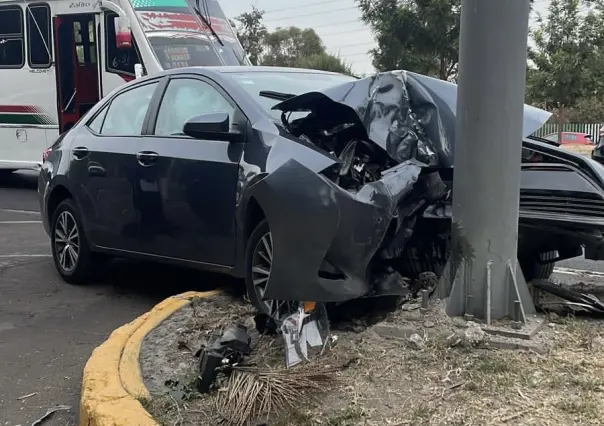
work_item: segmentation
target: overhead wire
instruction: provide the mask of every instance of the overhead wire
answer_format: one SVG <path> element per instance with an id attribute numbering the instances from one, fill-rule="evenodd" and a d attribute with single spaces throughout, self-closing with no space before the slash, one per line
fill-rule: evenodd
<path id="1" fill-rule="evenodd" d="M 267 20 L 264 20 L 264 22 L 272 22 L 284 20 L 297 19 L 303 17 L 309 16 L 322 15 L 335 12 L 339 12 L 349 10 L 357 9 L 357 6 L 349 6 L 347 7 L 338 9 L 326 10 L 321 11 L 295 15 L 284 17 L 275 18 Z"/>

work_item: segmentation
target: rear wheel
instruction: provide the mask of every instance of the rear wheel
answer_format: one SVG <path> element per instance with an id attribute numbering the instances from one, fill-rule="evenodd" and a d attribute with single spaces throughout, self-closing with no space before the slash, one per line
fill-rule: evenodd
<path id="1" fill-rule="evenodd" d="M 96 270 L 96 258 L 91 251 L 86 237 L 83 228 L 79 213 L 75 204 L 71 199 L 64 199 L 57 207 L 54 212 L 51 224 L 51 242 L 52 254 L 56 269 L 64 280 L 68 283 L 80 285 L 88 282 Z"/>
<path id="2" fill-rule="evenodd" d="M 246 288 L 250 301 L 258 311 L 270 316 L 277 321 L 281 320 L 288 314 L 293 312 L 298 303 L 273 300 L 263 300 L 268 286 L 273 263 L 273 240 L 267 220 L 263 220 L 256 227 L 252 233 L 248 241 L 246 253 L 246 274 L 245 276 Z"/>

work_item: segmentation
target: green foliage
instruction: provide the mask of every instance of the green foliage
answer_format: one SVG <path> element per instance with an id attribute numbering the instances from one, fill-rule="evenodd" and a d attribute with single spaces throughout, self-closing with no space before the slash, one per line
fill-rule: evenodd
<path id="1" fill-rule="evenodd" d="M 459 53 L 459 43 L 461 0 L 357 0 L 363 20 L 374 32 L 378 46 L 371 51 L 374 67 L 381 71 L 397 69 L 405 69 L 447 80 L 456 78 Z"/>
<path id="2" fill-rule="evenodd" d="M 321 53 L 301 58 L 295 62 L 295 66 L 301 68 L 313 69 L 334 72 L 350 75 L 353 75 L 351 66 L 338 56 L 326 53 L 327 52 L 321 52 Z"/>
<path id="3" fill-rule="evenodd" d="M 604 46 L 604 14 L 601 6 L 590 1 L 580 0 L 551 0 L 547 18 L 538 17 L 538 27 L 532 34 L 535 47 L 528 50 L 528 56 L 534 65 L 527 73 L 527 95 L 529 100 L 541 104 L 549 109 L 564 109 L 573 108 L 585 103 L 586 99 L 595 98 L 602 93 L 603 86 Z M 584 17 L 581 12 L 590 4 L 592 8 Z"/>
<path id="4" fill-rule="evenodd" d="M 239 22 L 238 31 L 238 38 L 253 65 L 257 65 L 263 50 L 263 44 L 268 32 L 265 26 L 262 22 L 264 12 L 252 5 L 252 11 L 241 14 L 235 19 Z"/>
<path id="5" fill-rule="evenodd" d="M 351 66 L 337 56 L 328 53 L 319 35 L 312 29 L 303 29 L 296 27 L 278 28 L 272 32 L 268 31 L 262 21 L 264 12 L 253 6 L 251 12 L 242 14 L 236 18 L 238 37 L 252 63 L 256 65 L 295 67 L 337 72 L 352 75 Z"/>
<path id="6" fill-rule="evenodd" d="M 273 65 L 291 67 L 297 66 L 298 60 L 308 57 L 325 53 L 325 48 L 320 38 L 313 29 L 302 29 L 295 27 L 290 27 L 286 28 L 278 28 L 273 32 L 268 34 L 265 40 L 264 45 L 265 49 L 262 61 L 263 65 Z"/>

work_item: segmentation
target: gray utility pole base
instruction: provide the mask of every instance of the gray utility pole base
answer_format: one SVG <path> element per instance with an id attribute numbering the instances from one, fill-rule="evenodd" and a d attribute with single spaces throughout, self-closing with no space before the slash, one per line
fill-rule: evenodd
<path id="1" fill-rule="evenodd" d="M 493 261 L 488 261 L 484 267 L 484 274 L 486 290 L 483 294 L 483 298 L 477 298 L 472 292 L 471 277 L 476 275 L 477 265 L 474 265 L 472 260 L 462 261 L 454 272 L 451 258 L 445 266 L 444 271 L 434 294 L 436 298 L 446 299 L 446 314 L 452 317 L 463 317 L 469 320 L 473 320 L 477 317 L 484 319 L 487 326 L 491 326 L 493 317 L 492 278 Z M 516 266 L 517 262 L 510 262 L 505 266 L 506 270 L 504 285 L 505 300 L 498 300 L 496 304 L 506 306 L 507 317 L 511 320 L 510 325 L 513 329 L 520 330 L 531 322 L 530 320 L 536 313 L 532 295 L 529 290 L 520 267 Z M 486 316 L 478 315 L 484 312 Z M 517 333 L 512 334 L 517 337 Z"/>
<path id="2" fill-rule="evenodd" d="M 460 32 L 459 80 L 457 102 L 453 184 L 452 251 L 448 273 L 442 275 L 449 280 L 442 290 L 448 293 L 447 313 L 452 316 L 466 315 L 468 319 L 478 318 L 490 323 L 492 319 L 512 318 L 512 328 L 519 329 L 536 310 L 517 260 L 520 182 L 529 12 L 529 0 L 462 0 Z"/>

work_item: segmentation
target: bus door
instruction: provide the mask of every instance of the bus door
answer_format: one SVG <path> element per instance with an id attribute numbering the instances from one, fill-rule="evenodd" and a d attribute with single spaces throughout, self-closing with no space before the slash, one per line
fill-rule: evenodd
<path id="1" fill-rule="evenodd" d="M 99 53 L 97 35 L 97 14 L 88 14 L 60 15 L 54 18 L 56 66 L 57 102 L 60 134 L 67 131 L 90 109 L 101 99 L 99 63 Z"/>

